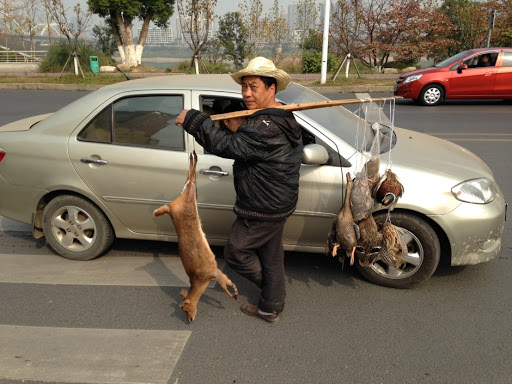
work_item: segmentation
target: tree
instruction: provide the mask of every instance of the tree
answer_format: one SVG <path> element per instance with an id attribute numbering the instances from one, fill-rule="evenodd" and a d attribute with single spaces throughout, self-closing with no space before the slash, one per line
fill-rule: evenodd
<path id="1" fill-rule="evenodd" d="M 99 50 L 108 56 L 112 56 L 114 53 L 117 47 L 116 41 L 114 37 L 114 33 L 113 28 L 111 24 L 105 24 L 103 25 L 94 25 L 92 32 L 95 37 L 96 37 Z"/>
<path id="2" fill-rule="evenodd" d="M 479 1 L 469 0 L 445 0 L 440 8 L 441 12 L 447 15 L 454 27 L 452 38 L 456 41 L 449 53 L 450 55 L 463 50 L 485 46 L 487 42 L 489 21 L 490 19 L 491 11 L 495 10 L 495 23 L 491 35 L 491 45 L 496 46 L 510 46 L 511 40 L 508 36 L 512 36 L 512 0 L 490 0 L 484 3 Z"/>
<path id="3" fill-rule="evenodd" d="M 221 43 L 218 38 L 213 38 L 215 39 L 209 39 L 203 47 L 203 51 L 205 55 L 206 55 L 209 62 L 215 65 L 216 64 L 222 62 L 222 51 L 223 47 Z"/>
<path id="4" fill-rule="evenodd" d="M 36 19 L 39 12 L 39 7 L 38 0 L 21 0 L 20 3 L 17 21 L 18 26 L 17 30 L 18 34 L 22 37 L 23 42 L 23 46 L 25 45 L 23 37 L 28 35 L 30 40 L 30 48 L 33 52 L 35 49 L 35 42 L 37 23 Z"/>
<path id="5" fill-rule="evenodd" d="M 301 0 L 297 6 L 297 19 L 296 24 L 290 27 L 295 31 L 298 36 L 299 40 L 299 46 L 301 50 L 305 50 L 304 45 L 309 36 L 309 33 L 316 30 L 316 22 L 319 10 L 316 5 L 316 0 Z"/>
<path id="6" fill-rule="evenodd" d="M 106 19 L 107 23 L 112 25 L 115 39 L 118 45 L 119 52 L 124 66 L 128 68 L 138 66 L 141 62 L 142 54 L 148 31 L 151 20 L 159 27 L 166 27 L 169 19 L 172 15 L 174 11 L 174 0 L 146 0 L 142 1 L 122 0 L 88 0 L 87 3 L 91 11 Z M 143 21 L 137 47 L 134 43 L 133 28 L 133 21 L 138 18 Z"/>
<path id="7" fill-rule="evenodd" d="M 0 24 L 2 28 L 3 41 L 3 45 L 8 48 L 8 39 L 10 35 L 14 34 L 15 28 L 15 21 L 17 18 L 17 12 L 18 8 L 16 4 L 11 0 L 0 0 Z"/>
<path id="8" fill-rule="evenodd" d="M 177 6 L 179 17 L 180 26 L 184 39 L 193 52 L 189 66 L 189 70 L 191 69 L 204 46 L 210 37 L 213 25 L 213 13 L 217 0 L 177 0 Z"/>
<path id="9" fill-rule="evenodd" d="M 246 57 L 253 57 L 260 56 L 263 48 L 263 42 L 265 34 L 265 24 L 263 16 L 263 6 L 261 0 L 244 0 L 239 3 L 239 11 L 241 15 L 243 23 L 247 32 L 246 38 L 247 40 L 246 53 Z"/>
<path id="10" fill-rule="evenodd" d="M 221 45 L 224 49 L 224 56 L 233 61 L 234 66 L 238 70 L 242 68 L 246 55 L 247 42 L 246 35 L 246 30 L 243 25 L 242 18 L 240 12 L 229 12 L 219 19 L 219 24 L 218 39 Z"/>
<path id="11" fill-rule="evenodd" d="M 437 0 L 396 0 L 392 2 L 385 0 L 352 0 L 346 2 L 339 0 L 335 9 L 332 26 L 330 33 L 336 43 L 338 52 L 344 54 L 350 53 L 368 67 L 380 69 L 387 65 L 391 57 L 399 61 L 411 61 L 429 53 L 435 47 L 443 51 L 452 43 L 449 38 L 450 24 L 448 19 L 437 10 Z"/>
<path id="12" fill-rule="evenodd" d="M 78 75 L 78 69 L 81 68 L 78 59 L 77 49 L 78 45 L 78 39 L 86 29 L 91 19 L 91 12 L 84 12 L 81 8 L 80 4 L 78 4 L 73 7 L 74 21 L 68 21 L 67 9 L 64 6 L 62 0 L 51 0 L 50 6 L 49 10 L 53 19 L 57 22 L 61 34 L 65 36 L 71 49 L 72 54 L 75 66 L 75 75 Z M 83 71 L 81 76 L 84 77 Z M 67 64 L 67 61 L 64 66 L 64 68 Z"/>
<path id="13" fill-rule="evenodd" d="M 282 9 L 279 5 L 279 0 L 274 0 L 273 6 L 264 18 L 264 35 L 265 39 L 270 46 L 272 51 L 273 62 L 279 62 L 281 58 L 282 48 L 282 43 L 286 40 L 289 35 L 289 29 L 287 20 L 284 18 Z"/>
<path id="14" fill-rule="evenodd" d="M 447 16 L 450 22 L 454 27 L 452 33 L 452 37 L 456 42 L 449 50 L 448 54 L 451 55 L 461 51 L 477 47 L 481 47 L 486 42 L 488 22 L 488 14 L 485 12 L 486 4 L 469 0 L 445 0 L 441 6 L 440 11 Z"/>

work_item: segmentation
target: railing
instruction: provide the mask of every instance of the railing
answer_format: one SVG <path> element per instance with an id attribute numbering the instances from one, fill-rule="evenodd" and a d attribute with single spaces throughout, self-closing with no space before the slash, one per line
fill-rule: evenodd
<path id="1" fill-rule="evenodd" d="M 0 50 L 0 63 L 38 63 L 42 61 L 46 57 L 47 51 L 18 51 L 4 50 Z"/>

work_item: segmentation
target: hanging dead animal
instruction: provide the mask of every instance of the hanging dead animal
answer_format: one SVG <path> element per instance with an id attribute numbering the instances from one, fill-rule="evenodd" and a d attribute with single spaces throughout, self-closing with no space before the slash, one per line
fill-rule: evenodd
<path id="1" fill-rule="evenodd" d="M 180 306 L 185 313 L 189 322 L 194 321 L 197 313 L 197 303 L 210 281 L 217 281 L 229 296 L 236 299 L 238 295 L 236 286 L 217 266 L 215 256 L 211 250 L 200 224 L 197 207 L 195 184 L 195 174 L 197 162 L 197 156 L 195 150 L 190 156 L 190 166 L 184 190 L 180 196 L 169 204 L 162 206 L 153 212 L 153 216 L 159 216 L 166 213 L 170 215 L 178 236 L 179 255 L 190 282 L 190 293 L 182 289 L 181 294 L 183 300 Z M 229 291 L 228 286 L 232 287 L 233 294 Z"/>

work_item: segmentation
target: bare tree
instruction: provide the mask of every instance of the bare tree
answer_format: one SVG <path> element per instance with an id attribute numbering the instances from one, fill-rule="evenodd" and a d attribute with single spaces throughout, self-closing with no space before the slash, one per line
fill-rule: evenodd
<path id="1" fill-rule="evenodd" d="M 60 31 L 67 39 L 72 52 L 68 58 L 61 72 L 61 76 L 70 58 L 73 57 L 75 70 L 75 75 L 78 75 L 79 68 L 83 78 L 85 77 L 80 64 L 77 51 L 79 38 L 87 28 L 88 25 L 91 19 L 91 12 L 84 12 L 81 8 L 80 4 L 76 4 L 73 8 L 76 24 L 72 22 L 68 21 L 68 11 L 64 6 L 62 0 L 51 0 L 50 11 L 52 17 L 57 23 Z"/>
<path id="2" fill-rule="evenodd" d="M 217 0 L 177 0 L 178 16 L 183 37 L 193 52 L 189 66 L 189 71 L 199 56 L 201 51 L 211 36 L 211 31 L 213 26 L 214 16 L 214 10 Z"/>
<path id="3" fill-rule="evenodd" d="M 263 41 L 265 38 L 265 21 L 263 15 L 263 6 L 261 0 L 244 0 L 239 3 L 239 10 L 242 17 L 243 23 L 247 31 L 247 49 L 246 56 L 250 58 L 261 55 L 263 47 Z"/>
<path id="4" fill-rule="evenodd" d="M 316 21 L 318 16 L 319 10 L 316 4 L 316 0 L 302 0 L 298 2 L 297 11 L 297 16 L 296 24 L 289 27 L 294 31 L 298 38 L 300 48 L 304 51 L 304 44 L 306 40 L 309 36 L 309 31 L 317 29 Z"/>
<path id="5" fill-rule="evenodd" d="M 18 6 L 11 0 L 0 0 L 0 25 L 3 37 L 3 43 L 5 47 L 8 47 L 8 39 L 10 35 L 14 34 L 16 27 L 16 23 Z"/>
<path id="6" fill-rule="evenodd" d="M 264 36 L 267 42 L 270 46 L 272 50 L 273 62 L 279 62 L 282 54 L 282 43 L 286 40 L 289 35 L 289 27 L 286 18 L 284 18 L 282 9 L 279 5 L 279 0 L 274 0 L 273 6 L 266 15 L 264 20 L 265 32 Z"/>
<path id="7" fill-rule="evenodd" d="M 25 45 L 23 37 L 25 36 L 29 36 L 30 44 L 30 50 L 35 51 L 35 46 L 36 28 L 38 27 L 36 19 L 39 13 L 39 0 L 21 0 L 19 4 L 17 20 L 18 24 L 17 33 L 22 37 L 23 45 L 24 47 Z"/>

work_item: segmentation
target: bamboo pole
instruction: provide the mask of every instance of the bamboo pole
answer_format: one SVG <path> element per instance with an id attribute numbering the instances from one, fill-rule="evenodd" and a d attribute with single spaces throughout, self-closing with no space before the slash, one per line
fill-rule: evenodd
<path id="1" fill-rule="evenodd" d="M 300 103 L 277 106 L 276 108 L 293 111 L 321 108 L 344 105 L 362 103 L 385 101 L 397 99 L 402 99 L 401 95 L 393 97 L 378 98 L 358 99 L 330 100 L 315 102 Z M 245 110 L 232 112 L 224 114 L 218 114 L 210 116 L 211 120 L 214 121 L 224 120 L 234 118 L 243 117 L 247 117 L 262 109 L 256 109 L 254 110 Z"/>

